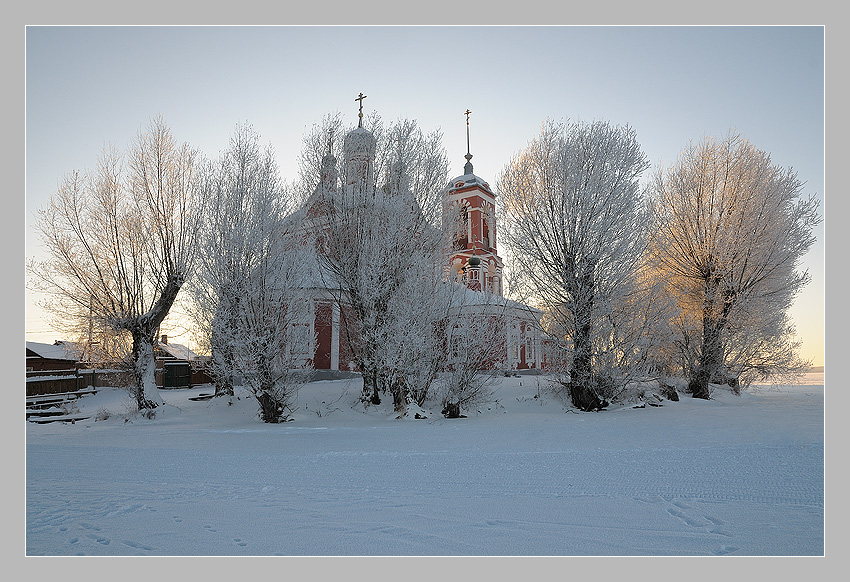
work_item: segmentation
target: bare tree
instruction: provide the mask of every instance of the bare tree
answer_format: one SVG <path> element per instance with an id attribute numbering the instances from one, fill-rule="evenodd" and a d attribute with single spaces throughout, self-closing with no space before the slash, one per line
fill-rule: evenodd
<path id="1" fill-rule="evenodd" d="M 549 333 L 556 336 L 563 348 L 569 349 L 569 390 L 573 406 L 586 411 L 602 409 L 614 392 L 613 377 L 605 368 L 602 340 L 610 336 L 615 304 L 634 289 L 634 275 L 643 252 L 647 221 L 637 180 L 648 165 L 632 128 L 612 126 L 604 121 L 589 124 L 546 121 L 538 137 L 510 162 L 499 177 L 499 201 L 503 219 L 502 236 L 508 247 L 515 271 L 527 290 L 548 311 Z"/>
<path id="2" fill-rule="evenodd" d="M 426 136 L 414 121 L 402 120 L 386 128 L 377 117 L 348 132 L 340 141 L 341 127 L 338 117 L 329 117 L 305 139 L 305 150 L 302 156 L 302 179 L 314 184 L 315 176 L 321 175 L 323 180 L 307 202 L 310 232 L 315 236 L 323 285 L 335 293 L 335 299 L 345 315 L 341 331 L 363 376 L 364 384 L 362 400 L 374 404 L 380 403 L 380 393 L 391 392 L 396 411 L 403 411 L 409 402 L 421 399 L 410 380 L 411 367 L 405 364 L 435 352 L 423 348 L 422 338 L 415 339 L 400 322 L 405 319 L 410 323 L 411 298 L 419 296 L 420 305 L 412 307 L 425 319 L 416 323 L 419 332 L 429 329 L 423 309 L 433 303 L 421 293 L 435 293 L 440 276 L 444 233 L 439 227 L 442 207 L 440 194 L 446 179 L 448 163 L 438 131 Z M 428 385 L 426 373 L 419 385 Z M 342 166 L 336 167 L 336 160 L 342 158 Z"/>
<path id="3" fill-rule="evenodd" d="M 104 152 L 95 171 L 88 174 L 73 173 L 68 175 L 45 209 L 39 211 L 37 226 L 49 258 L 42 262 L 31 261 L 29 267 L 37 287 L 51 295 L 47 308 L 70 319 L 83 320 L 91 318 L 107 328 L 126 332 L 132 339 L 132 358 L 135 374 L 134 393 L 139 409 L 152 409 L 162 402 L 156 390 L 154 346 L 160 324 L 166 316 L 190 271 L 195 252 L 194 237 L 198 227 L 200 205 L 196 199 L 196 152 L 187 145 L 178 145 L 162 118 L 155 118 L 145 132 L 140 133 L 124 158 L 111 148 Z"/>
<path id="4" fill-rule="evenodd" d="M 803 185 L 794 171 L 773 165 L 768 154 L 755 147 L 735 132 L 721 140 L 709 139 L 690 145 L 670 168 L 658 170 L 652 189 L 655 222 L 651 255 L 679 308 L 679 345 L 689 378 L 689 388 L 696 398 L 710 398 L 709 383 L 742 381 L 774 372 L 792 372 L 808 365 L 799 358 L 787 312 L 795 296 L 809 280 L 808 273 L 798 271 L 799 261 L 815 240 L 811 230 L 820 222 L 816 198 L 801 199 Z"/>
<path id="5" fill-rule="evenodd" d="M 79 361 L 90 365 L 130 371 L 134 368 L 131 358 L 132 348 L 132 340 L 127 332 L 109 327 L 100 317 L 94 314 L 92 298 L 87 315 L 78 305 L 75 309 L 75 317 L 69 317 L 69 312 L 64 310 L 60 313 L 48 312 L 51 327 L 61 332 L 63 336 L 70 341 L 66 349 Z"/>

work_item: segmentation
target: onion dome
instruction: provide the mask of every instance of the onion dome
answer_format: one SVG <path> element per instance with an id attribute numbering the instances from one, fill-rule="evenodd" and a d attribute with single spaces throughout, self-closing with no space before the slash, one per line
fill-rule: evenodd
<path id="1" fill-rule="evenodd" d="M 346 135 L 344 142 L 344 153 L 346 161 L 354 159 L 366 159 L 370 160 L 374 158 L 376 146 L 376 141 L 371 132 L 361 126 L 353 130 Z"/>

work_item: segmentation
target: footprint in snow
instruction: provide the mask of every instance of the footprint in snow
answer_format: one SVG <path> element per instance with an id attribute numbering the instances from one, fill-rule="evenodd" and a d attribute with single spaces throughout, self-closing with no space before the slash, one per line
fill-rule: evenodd
<path id="1" fill-rule="evenodd" d="M 142 550 L 149 551 L 153 551 L 154 548 L 146 545 L 131 541 L 126 540 L 121 542 L 123 544 L 129 547 Z"/>
<path id="2" fill-rule="evenodd" d="M 719 528 L 715 528 L 715 529 L 710 530 L 709 534 L 710 533 L 724 536 L 729 538 L 734 537 L 733 534 L 728 531 L 724 529 Z"/>
<path id="3" fill-rule="evenodd" d="M 93 540 L 102 545 L 109 545 L 111 541 L 110 539 L 92 534 L 90 534 L 86 536 L 88 537 L 88 538 Z"/>
<path id="4" fill-rule="evenodd" d="M 678 518 L 685 522 L 688 525 L 695 528 L 702 527 L 704 524 L 701 523 L 678 509 L 668 508 L 667 512 L 673 516 Z"/>

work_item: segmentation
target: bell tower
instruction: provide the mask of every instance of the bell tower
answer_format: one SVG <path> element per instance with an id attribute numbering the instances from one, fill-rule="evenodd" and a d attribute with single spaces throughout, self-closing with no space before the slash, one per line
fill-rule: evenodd
<path id="1" fill-rule="evenodd" d="M 451 180 L 444 191 L 444 225 L 452 235 L 449 256 L 450 274 L 473 290 L 489 292 L 499 296 L 503 295 L 503 260 L 497 253 L 496 233 L 495 196 L 488 183 L 473 173 L 472 156 L 469 144 L 469 116 L 472 112 L 468 108 L 465 113 L 467 128 L 467 152 L 465 156 L 464 174 Z"/>

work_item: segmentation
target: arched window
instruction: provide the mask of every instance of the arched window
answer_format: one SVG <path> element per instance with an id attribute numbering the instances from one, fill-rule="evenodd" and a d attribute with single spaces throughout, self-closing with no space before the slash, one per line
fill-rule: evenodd
<path id="1" fill-rule="evenodd" d="M 460 204 L 458 215 L 456 231 L 454 243 L 454 250 L 459 250 L 466 249 L 469 241 L 468 236 L 468 229 L 469 217 L 468 206 L 466 202 Z"/>

